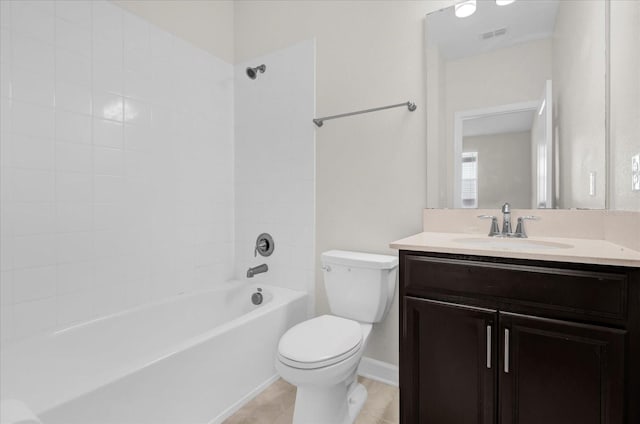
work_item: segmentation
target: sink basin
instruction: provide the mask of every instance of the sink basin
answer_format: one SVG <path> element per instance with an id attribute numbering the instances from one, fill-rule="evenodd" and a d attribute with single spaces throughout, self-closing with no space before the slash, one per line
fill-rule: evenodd
<path id="1" fill-rule="evenodd" d="M 486 237 L 484 238 L 464 238 L 454 240 L 455 242 L 471 246 L 478 247 L 499 249 L 508 250 L 547 250 L 573 248 L 573 246 L 568 244 L 553 242 L 516 238 L 502 238 Z"/>

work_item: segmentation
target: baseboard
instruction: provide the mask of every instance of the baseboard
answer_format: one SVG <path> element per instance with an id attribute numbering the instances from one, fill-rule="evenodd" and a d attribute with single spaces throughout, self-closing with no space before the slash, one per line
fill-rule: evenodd
<path id="1" fill-rule="evenodd" d="M 358 370 L 358 374 L 361 376 L 387 384 L 398 387 L 399 383 L 399 367 L 389 363 L 366 357 L 362 357 Z"/>
<path id="2" fill-rule="evenodd" d="M 279 379 L 279 375 L 277 373 L 259 385 L 246 395 L 232 405 L 220 414 L 208 424 L 221 424 L 225 420 L 230 417 L 236 412 L 243 406 L 254 398 L 274 382 Z"/>
<path id="3" fill-rule="evenodd" d="M 397 366 L 381 361 L 366 357 L 363 357 L 358 368 L 358 374 L 364 377 L 397 387 L 399 383 L 399 370 Z M 279 378 L 279 375 L 275 374 L 232 405 L 216 417 L 210 424 L 219 424 L 231 416 L 247 403 L 254 398 Z"/>

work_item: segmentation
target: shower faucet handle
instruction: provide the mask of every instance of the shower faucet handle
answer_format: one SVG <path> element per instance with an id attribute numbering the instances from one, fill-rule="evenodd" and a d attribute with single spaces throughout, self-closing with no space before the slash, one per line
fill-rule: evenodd
<path id="1" fill-rule="evenodd" d="M 266 240 L 262 239 L 257 241 L 254 251 L 254 257 L 257 257 L 258 251 L 262 252 L 267 250 L 268 248 L 268 244 Z"/>
<path id="2" fill-rule="evenodd" d="M 259 254 L 264 257 L 270 256 L 273 252 L 275 246 L 274 241 L 271 235 L 267 233 L 262 233 L 257 237 L 255 246 L 254 251 L 254 258 Z"/>

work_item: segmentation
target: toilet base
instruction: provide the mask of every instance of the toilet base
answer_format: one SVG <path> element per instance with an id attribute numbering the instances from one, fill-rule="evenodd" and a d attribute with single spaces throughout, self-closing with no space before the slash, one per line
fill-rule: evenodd
<path id="1" fill-rule="evenodd" d="M 355 381 L 351 384 L 340 383 L 333 386 L 320 386 L 306 385 L 298 386 L 293 419 L 293 424 L 351 424 L 355 421 L 367 398 L 366 388 L 361 384 Z"/>
<path id="2" fill-rule="evenodd" d="M 349 410 L 349 415 L 352 417 L 352 421 L 356 419 L 368 397 L 368 393 L 365 387 L 361 384 L 356 382 L 354 388 L 350 393 L 348 398 Z"/>

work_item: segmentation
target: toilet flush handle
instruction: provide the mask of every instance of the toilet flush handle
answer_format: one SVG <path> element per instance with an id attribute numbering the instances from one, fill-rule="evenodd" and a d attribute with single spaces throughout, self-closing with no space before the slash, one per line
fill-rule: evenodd
<path id="1" fill-rule="evenodd" d="M 327 272 L 331 272 L 331 267 L 328 265 L 322 265 L 321 269 Z"/>

